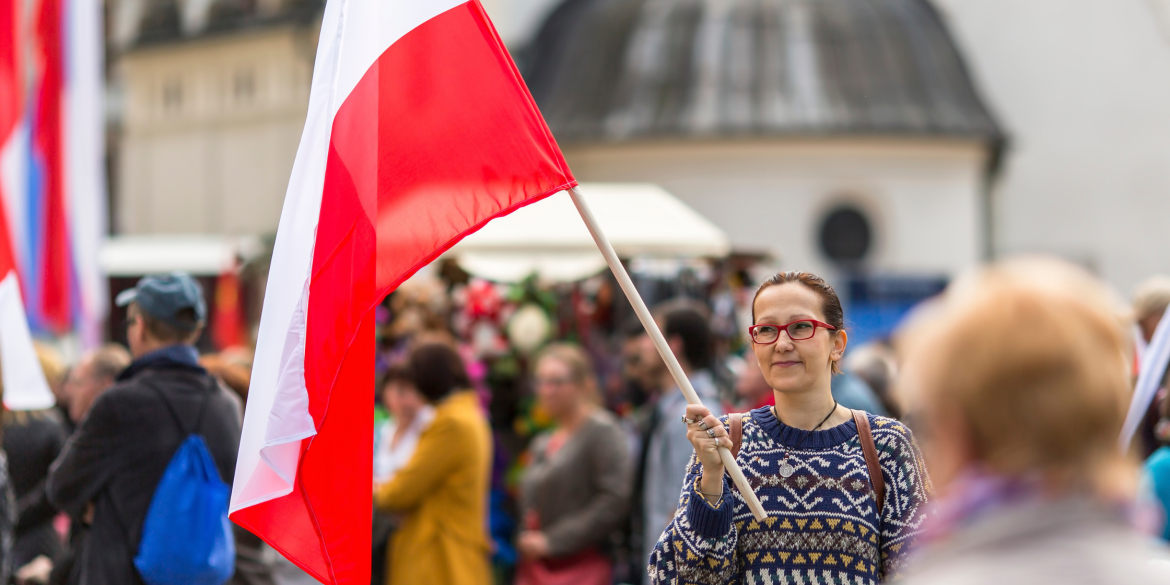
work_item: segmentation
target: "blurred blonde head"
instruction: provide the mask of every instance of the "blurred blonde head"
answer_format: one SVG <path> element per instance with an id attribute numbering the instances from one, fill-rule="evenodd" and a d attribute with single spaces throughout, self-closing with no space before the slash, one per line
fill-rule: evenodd
<path id="1" fill-rule="evenodd" d="M 1157 275 L 1147 279 L 1137 286 L 1133 299 L 1133 307 L 1134 317 L 1141 328 L 1143 336 L 1148 343 L 1152 337 L 1155 329 L 1165 311 L 1170 304 L 1170 276 Z"/>
<path id="2" fill-rule="evenodd" d="M 63 399 L 62 392 L 63 385 L 67 372 L 67 368 L 61 354 L 54 348 L 39 341 L 34 341 L 34 348 L 40 365 L 51 390 L 59 401 Z"/>
<path id="3" fill-rule="evenodd" d="M 923 312 L 897 338 L 905 360 L 900 385 L 912 413 L 919 415 L 933 478 L 942 488 L 968 465 L 1007 477 L 1039 476 L 1052 490 L 1087 490 L 1117 495 L 1132 488 L 1132 474 L 1125 470 L 1130 464 L 1117 452 L 1116 443 L 1130 397 L 1126 325 L 1120 302 L 1105 286 L 1080 268 L 1057 260 L 1032 258 L 1000 262 L 956 280 L 941 300 Z"/>

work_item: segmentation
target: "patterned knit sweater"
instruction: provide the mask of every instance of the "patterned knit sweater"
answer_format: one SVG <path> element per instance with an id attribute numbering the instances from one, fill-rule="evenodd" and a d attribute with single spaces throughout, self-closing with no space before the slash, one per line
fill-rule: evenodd
<path id="1" fill-rule="evenodd" d="M 879 516 L 856 426 L 852 420 L 827 430 L 810 432 L 786 426 L 765 407 L 743 415 L 743 441 L 737 460 L 769 515 L 763 523 L 755 520 L 738 492 L 725 474 L 722 500 L 714 508 L 697 491 L 702 466 L 692 456 L 678 511 L 651 554 L 649 572 L 652 583 L 772 585 L 871 585 L 898 575 L 916 536 L 921 532 L 931 489 L 920 454 L 909 429 L 893 419 L 868 415 L 886 486 L 884 509 Z M 785 479 L 778 473 L 786 453 L 795 472 Z"/>

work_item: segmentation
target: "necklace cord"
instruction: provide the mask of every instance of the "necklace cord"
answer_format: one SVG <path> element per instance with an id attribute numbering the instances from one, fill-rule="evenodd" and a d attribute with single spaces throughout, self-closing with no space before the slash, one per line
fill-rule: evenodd
<path id="1" fill-rule="evenodd" d="M 834 406 L 821 422 L 811 430 L 806 432 L 794 449 L 800 449 L 811 434 L 817 431 L 836 411 L 839 405 L 834 398 Z M 782 477 L 786 478 L 791 476 L 795 469 L 787 463 L 790 450 L 787 445 L 780 443 L 784 456 L 779 472 Z M 778 415 L 778 411 L 773 405 L 773 412 L 778 422 L 783 424 Z"/>
<path id="2" fill-rule="evenodd" d="M 836 411 L 839 405 L 839 404 L 834 398 L 834 406 L 818 425 L 809 431 L 805 431 L 804 435 L 799 443 L 794 448 L 798 449 L 802 447 L 804 443 L 813 432 L 815 432 L 823 426 L 827 421 Z M 779 422 L 783 423 L 778 414 L 778 410 L 774 405 L 773 407 L 774 415 Z"/>

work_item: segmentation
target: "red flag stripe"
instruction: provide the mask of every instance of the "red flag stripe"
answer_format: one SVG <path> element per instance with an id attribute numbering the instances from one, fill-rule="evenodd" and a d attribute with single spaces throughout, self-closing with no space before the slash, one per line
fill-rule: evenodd
<path id="1" fill-rule="evenodd" d="M 20 33 L 20 9 L 22 2 L 18 0 L 0 0 L 0 146 L 6 141 L 20 118 L 23 98 L 21 66 L 22 58 L 21 44 L 23 37 Z"/>
<path id="2" fill-rule="evenodd" d="M 38 43 L 42 68 L 34 133 L 35 147 L 44 158 L 44 215 L 42 227 L 39 310 L 46 323 L 57 332 L 64 332 L 71 327 L 70 291 L 72 279 L 64 187 L 65 170 L 62 116 L 65 67 L 64 58 L 65 49 L 63 35 L 65 24 L 62 13 L 64 0 L 41 0 L 38 16 Z"/>
<path id="3" fill-rule="evenodd" d="M 22 114 L 23 90 L 21 63 L 22 59 L 21 43 L 24 37 L 20 33 L 20 0 L 0 0 L 0 154 L 7 148 Z M 17 268 L 9 230 L 7 199 L 17 194 L 3 192 L 9 183 L 0 176 L 0 278 Z M 4 172 L 4 168 L 0 168 L 0 173 Z"/>

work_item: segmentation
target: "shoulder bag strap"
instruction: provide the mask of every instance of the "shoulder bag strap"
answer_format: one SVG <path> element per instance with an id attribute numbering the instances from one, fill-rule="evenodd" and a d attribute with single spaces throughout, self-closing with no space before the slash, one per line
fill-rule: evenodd
<path id="1" fill-rule="evenodd" d="M 202 422 L 203 417 L 207 404 L 210 400 L 210 395 L 201 402 L 194 426 L 191 430 L 187 429 L 178 413 L 171 402 L 165 395 L 162 390 L 152 383 L 142 378 L 141 383 L 155 392 L 163 403 L 181 432 L 185 436 L 197 433 Z M 213 392 L 218 389 L 218 383 L 213 376 L 208 376 L 211 382 L 209 391 Z"/>
<path id="2" fill-rule="evenodd" d="M 880 466 L 878 455 L 870 426 L 867 413 L 860 410 L 851 410 L 856 425 L 871 483 L 874 490 L 878 513 L 880 518 L 884 504 L 885 485 Z"/>
<path id="3" fill-rule="evenodd" d="M 730 425 L 729 436 L 732 442 L 731 454 L 733 458 L 737 457 L 742 445 L 742 429 L 743 431 L 742 421 L 743 413 L 733 413 L 729 415 L 729 423 Z"/>

